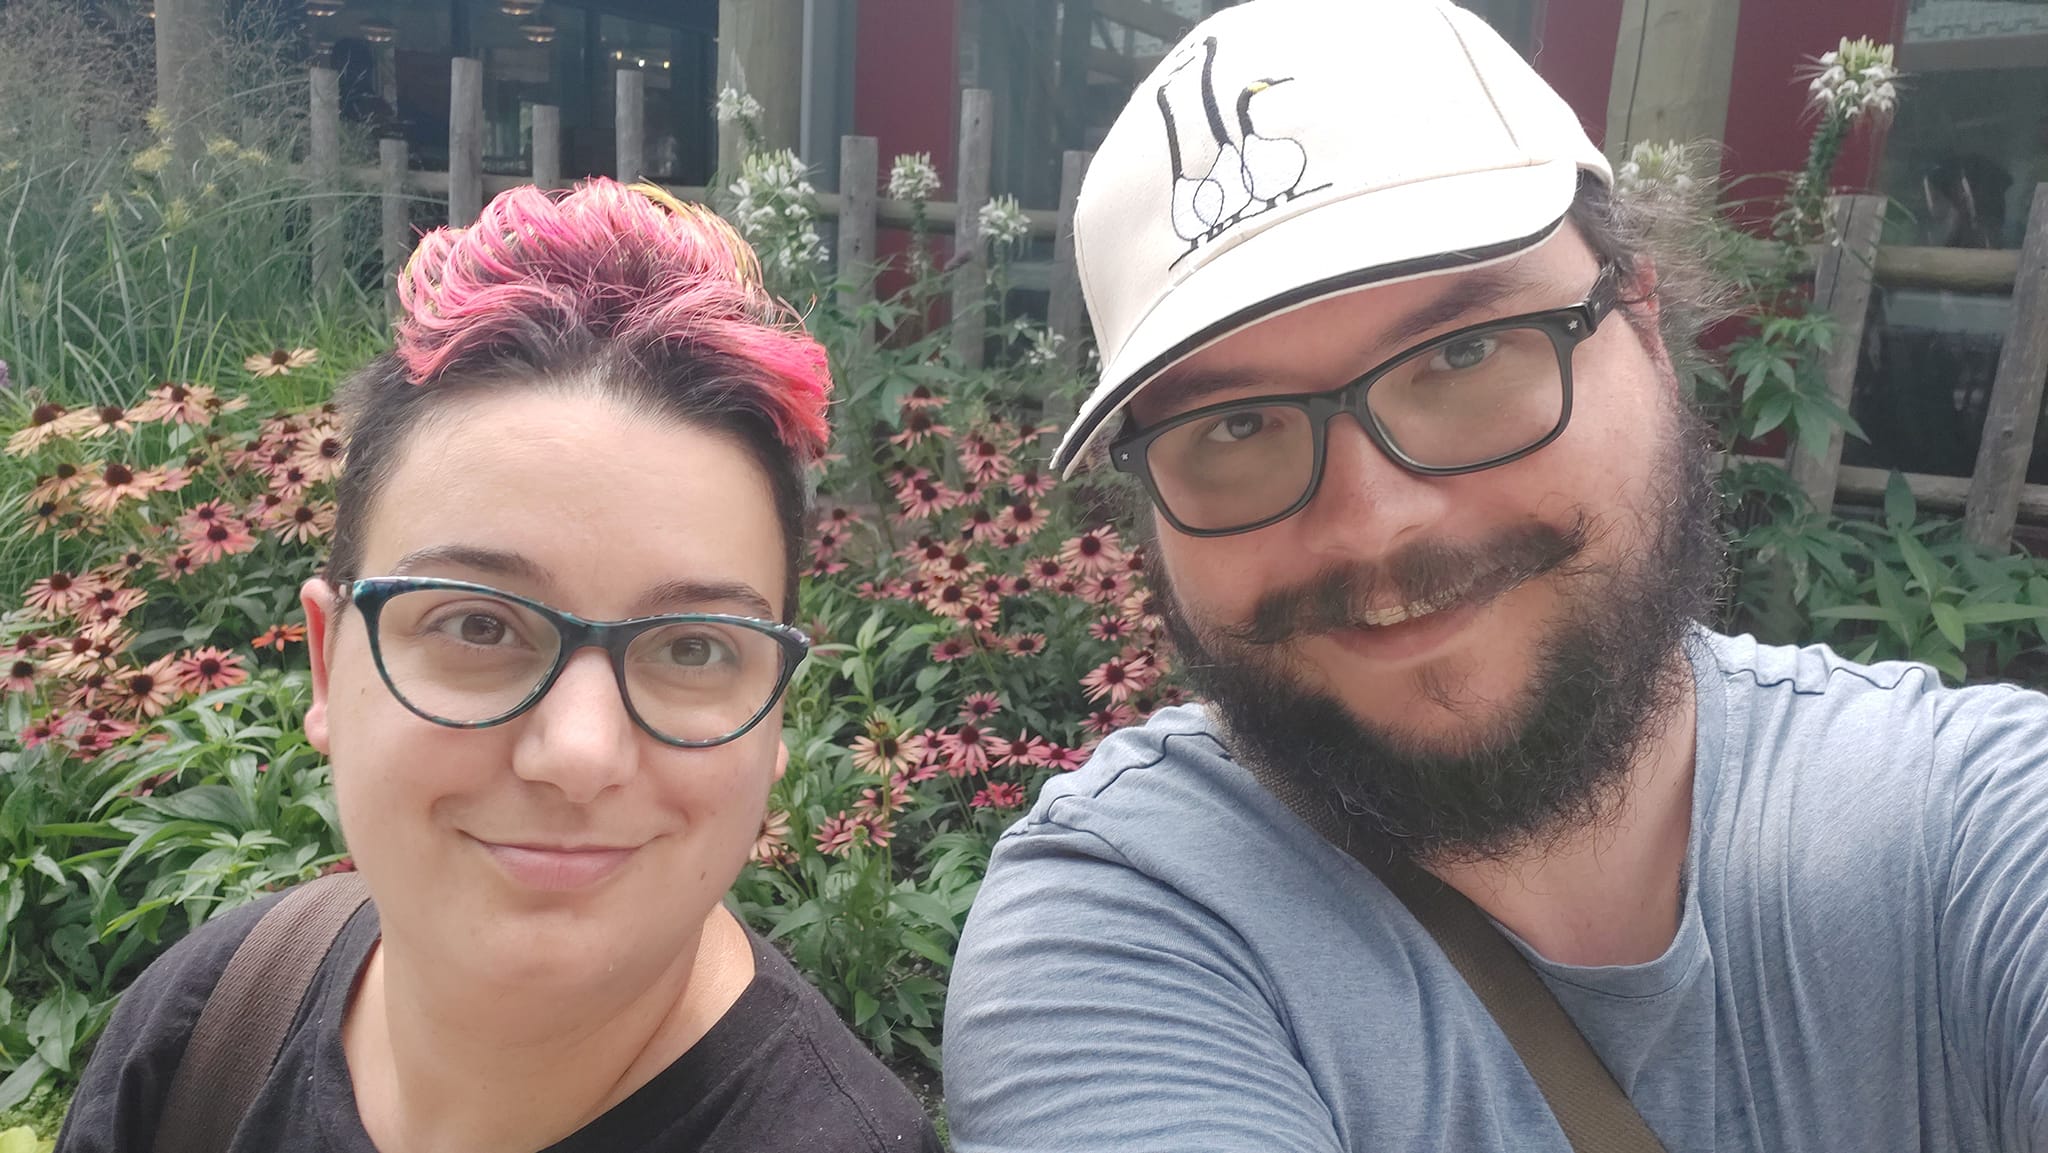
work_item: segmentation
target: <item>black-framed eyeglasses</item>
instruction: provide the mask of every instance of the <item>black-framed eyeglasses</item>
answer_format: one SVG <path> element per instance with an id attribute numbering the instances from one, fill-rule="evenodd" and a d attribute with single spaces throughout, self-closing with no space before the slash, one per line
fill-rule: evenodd
<path id="1" fill-rule="evenodd" d="M 629 716 L 646 732 L 667 745 L 697 749 L 726 743 L 748 732 L 769 713 L 809 650 L 810 641 L 799 629 L 777 622 L 726 614 L 673 614 L 610 622 L 586 620 L 520 596 L 471 582 L 437 578 L 379 577 L 350 581 L 343 594 L 361 610 L 379 673 L 396 700 L 420 718 L 448 727 L 474 729 L 504 724 L 533 707 L 552 687 L 573 653 L 589 646 L 607 651 Z"/>
<path id="2" fill-rule="evenodd" d="M 1353 414 L 1376 447 L 1403 469 L 1426 476 L 1458 475 L 1497 467 L 1528 456 L 1557 438 L 1569 423 L 1572 405 L 1572 353 L 1617 305 L 1616 269 L 1606 265 L 1580 304 L 1472 325 L 1407 349 L 1337 389 L 1307 394 L 1250 397 L 1202 407 L 1146 427 L 1131 427 L 1108 448 L 1113 468 L 1142 478 L 1156 506 L 1173 527 L 1186 535 L 1212 537 L 1254 531 L 1292 516 L 1311 503 L 1323 479 L 1329 423 L 1341 413 Z"/>

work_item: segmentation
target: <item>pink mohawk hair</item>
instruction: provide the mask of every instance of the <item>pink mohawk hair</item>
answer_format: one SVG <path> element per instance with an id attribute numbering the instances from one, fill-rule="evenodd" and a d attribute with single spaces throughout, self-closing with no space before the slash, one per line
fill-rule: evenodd
<path id="1" fill-rule="evenodd" d="M 815 462 L 829 442 L 826 409 L 831 383 L 826 352 L 789 308 L 766 291 L 755 253 L 730 225 L 704 206 L 679 201 L 658 188 L 595 177 L 564 193 L 520 186 L 495 197 L 468 228 L 440 228 L 423 237 L 397 282 L 401 313 L 395 351 L 417 386 L 509 361 L 545 362 L 549 352 L 588 341 L 618 344 L 639 363 L 656 365 L 682 356 L 751 366 L 759 402 L 783 443 L 800 462 Z"/>

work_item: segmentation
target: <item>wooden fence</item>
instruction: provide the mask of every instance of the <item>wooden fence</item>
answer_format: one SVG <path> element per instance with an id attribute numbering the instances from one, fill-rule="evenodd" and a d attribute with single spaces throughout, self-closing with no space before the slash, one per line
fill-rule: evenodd
<path id="1" fill-rule="evenodd" d="M 2012 294 L 2013 303 L 1974 475 L 1968 479 L 1908 473 L 1906 479 L 1919 502 L 1930 509 L 1962 512 L 1969 539 L 1994 551 L 2009 548 L 2017 518 L 2048 524 L 2048 486 L 2024 483 L 2048 373 L 2048 182 L 2036 189 L 2025 242 L 2019 252 L 1878 245 L 1884 199 L 1865 195 L 1834 198 L 1838 241 L 1816 255 L 1814 293 L 1839 325 L 1825 375 L 1831 396 L 1848 409 L 1873 284 Z M 382 201 L 382 249 L 388 284 L 411 248 L 407 203 L 420 197 L 446 201 L 451 224 L 473 222 L 487 196 L 527 183 L 553 188 L 562 184 L 560 110 L 546 104 L 533 107 L 532 176 L 484 174 L 481 63 L 457 57 L 451 65 L 450 171 L 411 172 L 403 140 L 380 140 L 379 165 L 345 169 L 340 160 L 338 74 L 313 68 L 309 170 L 321 187 L 375 189 Z M 841 192 L 818 195 L 820 214 L 838 221 L 837 274 L 857 294 L 873 282 L 877 226 L 909 226 L 914 206 L 879 196 L 879 155 L 874 137 L 846 136 L 841 139 Z M 993 106 L 988 90 L 963 90 L 954 201 L 927 204 L 925 218 L 933 229 L 950 229 L 967 270 L 984 267 L 978 212 L 989 199 Z M 1026 209 L 1031 236 L 1054 239 L 1054 256 L 1048 283 L 1049 328 L 1060 337 L 1060 355 L 1069 366 L 1077 364 L 1085 317 L 1071 234 L 1074 209 L 1090 153 L 1063 153 L 1060 203 L 1055 210 Z M 1812 457 L 1795 445 L 1786 464 L 1815 507 L 1830 508 L 1838 498 L 1881 499 L 1889 474 L 1842 464 L 1842 432 L 1836 429 L 1824 453 Z M 617 178 L 637 180 L 645 173 L 644 76 L 622 69 L 615 84 Z M 970 270 L 958 280 L 953 302 L 953 347 L 964 363 L 978 366 L 983 359 L 983 278 Z M 316 227 L 315 273 L 340 267 L 338 230 Z M 679 199 L 704 200 L 704 187 L 667 186 Z"/>

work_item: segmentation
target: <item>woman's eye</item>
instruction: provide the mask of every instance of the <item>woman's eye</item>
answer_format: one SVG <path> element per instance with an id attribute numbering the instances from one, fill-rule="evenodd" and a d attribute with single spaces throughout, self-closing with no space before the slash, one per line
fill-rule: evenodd
<path id="1" fill-rule="evenodd" d="M 1267 422 L 1266 415 L 1256 412 L 1246 412 L 1229 415 L 1217 420 L 1205 436 L 1205 440 L 1220 444 L 1233 444 L 1250 438 L 1263 430 Z"/>
<path id="2" fill-rule="evenodd" d="M 679 637 L 667 645 L 667 657 L 670 663 L 681 667 L 696 668 L 710 667 L 731 660 L 731 653 L 728 647 L 706 636 Z"/>
<path id="3" fill-rule="evenodd" d="M 505 621 L 485 612 L 471 611 L 447 616 L 435 624 L 435 630 L 453 636 L 464 643 L 480 647 L 493 647 L 506 643 L 512 631 Z"/>
<path id="4" fill-rule="evenodd" d="M 1498 340 L 1491 337 L 1472 337 L 1447 344 L 1438 349 L 1431 359 L 1430 368 L 1435 371 L 1448 372 L 1464 371 L 1476 367 L 1489 359 L 1498 348 Z"/>

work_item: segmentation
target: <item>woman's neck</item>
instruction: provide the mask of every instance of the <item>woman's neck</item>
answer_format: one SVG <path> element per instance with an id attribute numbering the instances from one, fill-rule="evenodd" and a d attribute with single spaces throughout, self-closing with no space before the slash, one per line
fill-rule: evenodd
<path id="1" fill-rule="evenodd" d="M 484 986 L 410 955 L 402 942 L 380 941 L 364 968 L 344 1023 L 344 1045 L 362 1123 L 382 1153 L 497 1153 L 541 1149 L 567 1137 L 631 1095 L 693 1046 L 737 1000 L 754 976 L 751 943 L 730 913 L 718 905 L 672 964 L 647 973 L 622 973 L 586 997 L 562 996 L 558 991 Z"/>

